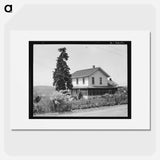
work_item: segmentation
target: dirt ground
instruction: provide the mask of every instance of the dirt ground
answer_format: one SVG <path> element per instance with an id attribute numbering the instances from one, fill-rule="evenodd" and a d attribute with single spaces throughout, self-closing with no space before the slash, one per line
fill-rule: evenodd
<path id="1" fill-rule="evenodd" d="M 44 117 L 43 116 L 47 117 L 45 116 L 64 116 L 62 117 L 70 116 L 68 117 L 75 116 L 86 116 L 103 117 L 105 116 L 110 117 L 125 117 L 129 116 L 126 114 L 128 114 L 127 105 L 118 105 L 116 106 L 104 107 L 94 108 L 86 109 L 78 110 L 74 110 L 71 112 L 59 113 L 61 114 L 57 113 L 49 113 L 36 115 L 39 117 L 40 116 Z"/>

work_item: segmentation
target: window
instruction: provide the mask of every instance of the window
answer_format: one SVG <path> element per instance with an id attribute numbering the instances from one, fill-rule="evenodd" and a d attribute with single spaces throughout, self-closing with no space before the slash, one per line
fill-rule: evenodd
<path id="1" fill-rule="evenodd" d="M 76 84 L 78 84 L 78 77 L 76 80 Z"/>
<path id="2" fill-rule="evenodd" d="M 85 84 L 85 78 L 83 78 L 83 84 Z"/>
<path id="3" fill-rule="evenodd" d="M 93 76 L 92 78 L 92 84 L 94 84 L 95 83 L 94 78 Z"/>
<path id="4" fill-rule="evenodd" d="M 102 77 L 100 77 L 100 84 L 102 84 Z"/>

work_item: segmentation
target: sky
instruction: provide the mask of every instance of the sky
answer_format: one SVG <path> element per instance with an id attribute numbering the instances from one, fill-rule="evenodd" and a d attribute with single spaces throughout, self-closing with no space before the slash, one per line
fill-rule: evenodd
<path id="1" fill-rule="evenodd" d="M 52 75 L 53 77 L 52 71 L 54 71 L 56 64 L 57 57 L 61 54 L 60 53 L 57 48 L 66 47 L 69 58 L 67 62 L 67 63 L 70 68 L 70 73 L 72 73 L 78 70 L 92 68 L 93 65 L 97 66 L 95 67 L 100 67 L 111 76 L 112 80 L 116 82 L 119 85 L 127 85 L 127 45 L 123 44 L 115 44 L 109 45 L 111 44 L 101 45 L 70 45 L 44 44 L 36 44 L 34 45 L 33 56 L 34 60 L 33 61 L 33 78 L 34 86 L 41 85 L 43 85 L 52 86 L 53 82 Z"/>

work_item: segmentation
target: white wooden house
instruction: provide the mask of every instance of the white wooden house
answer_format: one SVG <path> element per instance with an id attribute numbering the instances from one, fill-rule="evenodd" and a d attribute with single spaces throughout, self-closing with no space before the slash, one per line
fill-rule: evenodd
<path id="1" fill-rule="evenodd" d="M 84 97 L 99 95 L 102 95 L 106 93 L 113 93 L 117 90 L 116 83 L 112 81 L 111 77 L 105 72 L 102 68 L 93 66 L 92 68 L 81 70 L 77 71 L 72 74 L 72 82 L 73 86 L 72 93 L 74 95 L 78 94 L 80 92 L 82 93 Z"/>

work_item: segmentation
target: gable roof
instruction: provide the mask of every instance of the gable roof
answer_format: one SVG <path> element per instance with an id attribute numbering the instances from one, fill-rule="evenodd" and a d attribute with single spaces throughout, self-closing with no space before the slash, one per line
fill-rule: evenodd
<path id="1" fill-rule="evenodd" d="M 103 72 L 103 73 L 106 77 L 110 77 L 106 72 L 99 67 L 95 67 L 95 68 L 86 69 L 82 70 L 79 70 L 75 72 L 72 74 L 72 78 L 79 78 L 91 76 L 92 74 L 99 70 L 99 71 Z"/>

